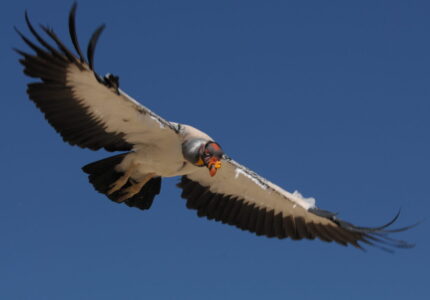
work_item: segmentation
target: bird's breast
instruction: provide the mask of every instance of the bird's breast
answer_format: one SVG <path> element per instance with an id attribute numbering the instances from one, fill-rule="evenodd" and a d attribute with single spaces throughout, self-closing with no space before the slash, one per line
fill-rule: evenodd
<path id="1" fill-rule="evenodd" d="M 134 170 L 131 177 L 134 179 L 139 180 L 139 178 L 143 178 L 146 174 L 153 173 L 163 177 L 171 177 L 183 175 L 190 173 L 196 167 L 186 161 L 183 156 L 181 147 L 163 147 L 152 145 L 139 145 L 139 147 L 135 148 L 133 152 L 127 155 L 120 165 L 117 167 L 118 171 L 124 172 L 132 167 Z"/>

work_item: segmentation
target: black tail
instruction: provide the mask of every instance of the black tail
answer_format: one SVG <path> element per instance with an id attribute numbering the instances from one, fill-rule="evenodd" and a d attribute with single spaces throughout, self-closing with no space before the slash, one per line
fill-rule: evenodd
<path id="1" fill-rule="evenodd" d="M 90 182 L 98 192 L 105 194 L 108 198 L 116 202 L 120 202 L 118 200 L 122 195 L 125 189 L 130 186 L 130 182 L 126 183 L 121 189 L 109 195 L 108 191 L 113 183 L 122 176 L 122 173 L 115 170 L 115 166 L 121 163 L 124 158 L 128 153 L 124 153 L 97 161 L 84 166 L 82 169 L 85 173 L 89 174 L 89 180 Z M 154 177 L 144 185 L 140 191 L 132 197 L 124 201 L 129 207 L 136 207 L 143 210 L 150 208 L 153 202 L 154 197 L 160 193 L 161 185 L 161 177 Z"/>

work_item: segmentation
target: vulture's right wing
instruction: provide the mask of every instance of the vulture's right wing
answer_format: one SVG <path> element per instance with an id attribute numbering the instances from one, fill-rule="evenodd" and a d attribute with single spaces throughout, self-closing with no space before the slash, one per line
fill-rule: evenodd
<path id="1" fill-rule="evenodd" d="M 329 242 L 334 241 L 343 245 L 350 244 L 361 249 L 359 242 L 390 250 L 384 246 L 406 248 L 414 246 L 403 241 L 395 240 L 387 236 L 390 233 L 406 230 L 411 227 L 390 230 L 386 228 L 397 219 L 398 214 L 394 219 L 384 226 L 373 228 L 358 227 L 337 218 L 336 214 L 318 209 L 313 198 L 304 198 L 297 192 L 292 194 L 265 179 L 231 159 L 226 157 L 222 162 L 222 166 L 214 177 L 210 177 L 206 169 L 182 177 L 181 182 L 177 185 L 183 189 L 182 195 L 187 201 L 187 207 L 198 211 L 198 216 L 205 216 L 209 219 L 214 219 L 260 235 L 271 237 L 298 239 L 313 239 L 317 238 Z"/>

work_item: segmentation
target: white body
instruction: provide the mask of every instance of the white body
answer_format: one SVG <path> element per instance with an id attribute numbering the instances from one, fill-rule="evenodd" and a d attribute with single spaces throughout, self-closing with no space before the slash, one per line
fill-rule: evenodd
<path id="1" fill-rule="evenodd" d="M 125 157 L 121 164 L 116 167 L 116 170 L 124 173 L 133 166 L 134 171 L 130 174 L 132 178 L 138 181 L 149 174 L 154 173 L 162 177 L 172 177 L 186 175 L 197 171 L 200 167 L 195 166 L 186 161 L 182 153 L 182 143 L 189 138 L 203 138 L 208 140 L 212 139 L 207 134 L 189 125 L 181 125 L 181 131 L 178 136 L 180 137 L 179 142 L 166 143 L 166 142 L 157 144 L 151 143 L 144 143 L 136 144 L 133 149 L 134 153 L 131 153 Z M 165 128 L 166 131 L 171 129 Z"/>

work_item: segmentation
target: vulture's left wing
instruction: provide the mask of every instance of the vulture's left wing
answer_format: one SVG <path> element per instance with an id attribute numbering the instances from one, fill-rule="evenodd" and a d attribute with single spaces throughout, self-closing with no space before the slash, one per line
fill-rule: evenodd
<path id="1" fill-rule="evenodd" d="M 132 149 L 134 145 L 141 143 L 178 142 L 180 138 L 177 134 L 178 129 L 176 124 L 168 122 L 131 98 L 119 89 L 118 77 L 111 75 L 100 77 L 93 69 L 93 63 L 95 46 L 104 26 L 99 27 L 94 33 L 89 43 L 87 53 L 87 62 L 81 51 L 76 34 L 75 23 L 76 4 L 74 4 L 69 15 L 69 32 L 77 55 L 68 50 L 55 34 L 52 29 L 42 26 L 43 31 L 54 41 L 56 48 L 46 42 L 32 26 L 26 13 L 26 21 L 30 31 L 37 40 L 39 44 L 34 43 L 18 31 L 25 43 L 36 52 L 31 54 L 15 50 L 24 57 L 19 61 L 25 66 L 24 72 L 29 76 L 41 79 L 41 82 L 29 83 L 27 91 L 29 96 L 43 113 L 48 121 L 62 136 L 65 141 L 73 145 L 96 150 L 103 148 L 109 151 L 127 151 Z"/>
<path id="2" fill-rule="evenodd" d="M 385 228 L 392 224 L 398 216 L 386 225 L 375 228 L 358 227 L 337 218 L 336 214 L 318 209 L 313 198 L 304 198 L 297 192 L 291 194 L 229 158 L 225 157 L 222 162 L 222 166 L 214 177 L 210 177 L 206 169 L 182 177 L 181 182 L 177 185 L 183 189 L 182 195 L 187 201 L 187 207 L 198 211 L 198 216 L 205 216 L 209 219 L 214 219 L 260 235 L 271 237 L 298 239 L 313 239 L 317 238 L 329 242 L 334 241 L 343 245 L 351 244 L 356 247 L 361 248 L 359 242 L 361 242 L 388 250 L 385 246 L 406 248 L 413 246 L 405 242 L 392 239 L 386 234 L 409 229 L 405 228 L 390 230 Z"/>

